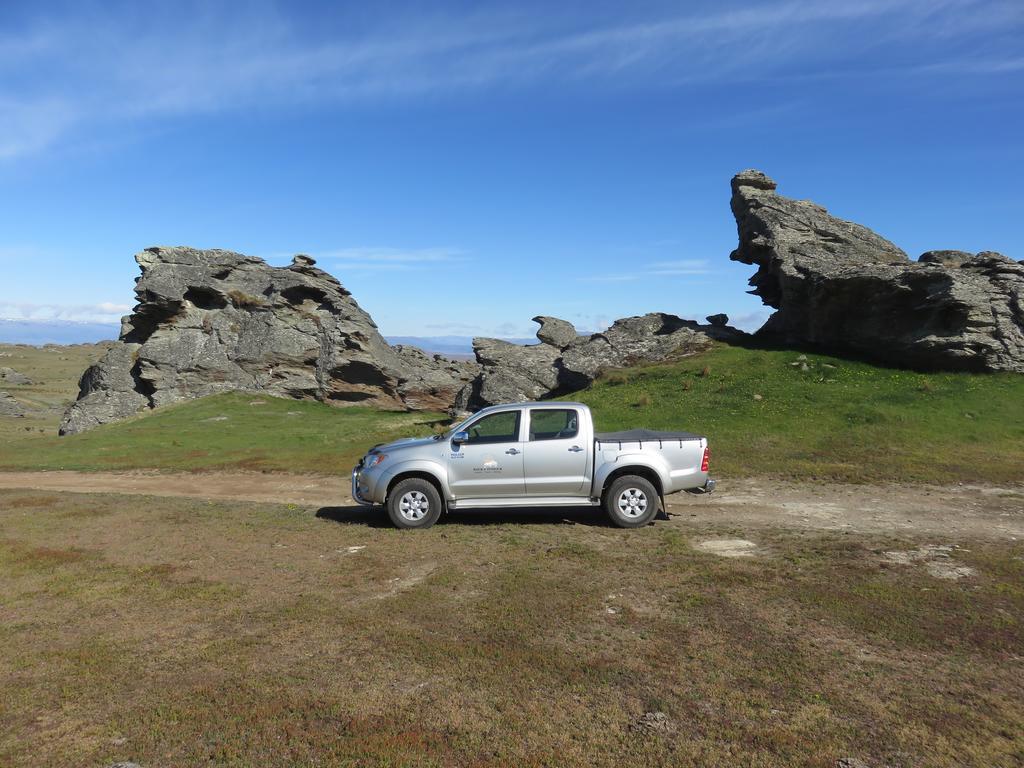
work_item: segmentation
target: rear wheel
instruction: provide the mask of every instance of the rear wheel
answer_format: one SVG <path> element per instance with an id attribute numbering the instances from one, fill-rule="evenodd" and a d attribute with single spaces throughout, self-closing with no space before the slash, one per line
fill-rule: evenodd
<path id="1" fill-rule="evenodd" d="M 659 503 L 659 497 L 653 484 L 643 477 L 632 475 L 625 475 L 613 481 L 606 491 L 603 502 L 606 513 L 614 525 L 624 528 L 636 528 L 649 524 L 657 514 Z"/>
<path id="2" fill-rule="evenodd" d="M 388 515 L 395 526 L 402 529 L 411 529 L 428 528 L 434 524 L 440 516 L 442 504 L 441 497 L 434 485 L 427 481 L 419 478 L 411 478 L 399 482 L 392 488 L 387 500 Z"/>

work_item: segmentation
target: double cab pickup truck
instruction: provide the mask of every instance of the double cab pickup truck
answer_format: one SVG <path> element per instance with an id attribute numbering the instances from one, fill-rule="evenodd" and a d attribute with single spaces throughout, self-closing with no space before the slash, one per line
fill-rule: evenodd
<path id="1" fill-rule="evenodd" d="M 395 526 L 408 529 L 432 526 L 445 509 L 576 506 L 602 507 L 614 525 L 627 529 L 651 523 L 666 495 L 684 491 L 707 494 L 716 484 L 709 477 L 709 449 L 706 437 L 685 432 L 658 432 L 640 429 L 613 433 L 595 433 L 590 408 L 577 402 L 533 402 L 498 405 L 480 410 L 445 433 L 422 439 L 404 439 L 372 447 L 351 473 L 353 500 L 364 505 L 383 505 Z"/>

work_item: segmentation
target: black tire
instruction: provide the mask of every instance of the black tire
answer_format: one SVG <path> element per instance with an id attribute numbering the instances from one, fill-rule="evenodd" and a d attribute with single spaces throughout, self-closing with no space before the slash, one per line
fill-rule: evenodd
<path id="1" fill-rule="evenodd" d="M 604 494 L 603 503 L 605 511 L 613 525 L 623 528 L 638 528 L 651 523 L 659 510 L 660 499 L 656 489 L 651 482 L 642 477 L 634 475 L 623 475 L 613 481 Z"/>
<path id="2" fill-rule="evenodd" d="M 420 478 L 411 478 L 399 482 L 390 491 L 386 504 L 389 517 L 396 527 L 402 529 L 422 529 L 431 527 L 439 518 L 442 510 L 441 497 L 434 485 L 428 481 Z"/>

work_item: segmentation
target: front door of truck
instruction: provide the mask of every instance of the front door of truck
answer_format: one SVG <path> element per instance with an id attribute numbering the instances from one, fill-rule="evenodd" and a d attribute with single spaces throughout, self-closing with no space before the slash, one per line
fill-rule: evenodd
<path id="1" fill-rule="evenodd" d="M 467 426 L 468 441 L 459 445 L 449 444 L 450 453 L 448 457 L 449 485 L 456 498 L 482 498 L 520 496 L 525 495 L 524 472 L 524 446 L 520 438 L 521 408 L 484 415 Z"/>
<path id="2" fill-rule="evenodd" d="M 524 466 L 527 494 L 531 496 L 553 497 L 560 496 L 578 496 L 589 492 L 588 462 L 590 453 L 588 444 L 580 439 L 580 420 L 578 410 L 570 408 L 536 408 L 529 411 L 529 423 Z"/>

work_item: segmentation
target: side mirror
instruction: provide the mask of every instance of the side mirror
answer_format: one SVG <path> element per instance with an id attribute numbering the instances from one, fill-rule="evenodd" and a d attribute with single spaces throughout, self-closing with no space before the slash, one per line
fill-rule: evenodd
<path id="1" fill-rule="evenodd" d="M 452 438 L 452 444 L 458 445 L 469 442 L 469 433 L 466 431 L 461 431 L 455 433 Z"/>

